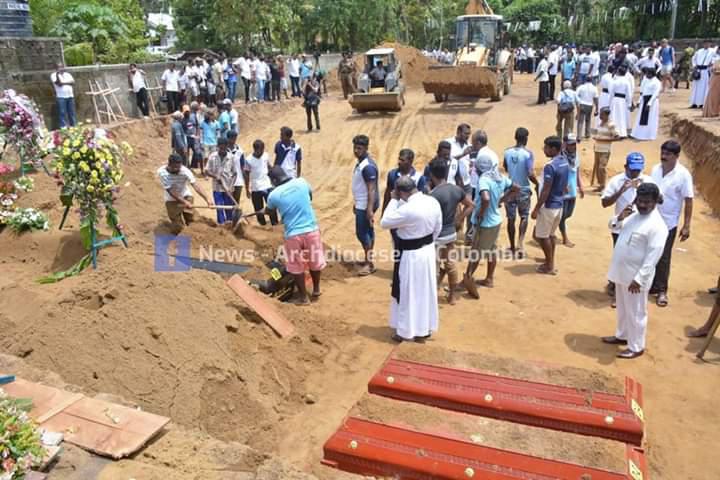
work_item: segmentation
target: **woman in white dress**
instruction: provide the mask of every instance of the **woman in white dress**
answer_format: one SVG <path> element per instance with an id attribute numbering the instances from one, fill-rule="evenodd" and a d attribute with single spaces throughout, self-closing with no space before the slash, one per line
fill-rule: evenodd
<path id="1" fill-rule="evenodd" d="M 662 82 L 658 79 L 655 71 L 651 68 L 646 68 L 644 77 L 640 87 L 640 99 L 639 108 L 632 131 L 632 137 L 639 140 L 654 140 L 657 136 L 659 121 L 659 95 L 662 89 Z"/>
<path id="2" fill-rule="evenodd" d="M 630 110 L 631 110 L 634 85 L 633 77 L 627 74 L 627 70 L 624 65 L 619 67 L 616 75 L 610 85 L 609 91 L 611 112 L 610 117 L 611 121 L 616 127 L 619 138 L 627 138 L 630 118 Z"/>

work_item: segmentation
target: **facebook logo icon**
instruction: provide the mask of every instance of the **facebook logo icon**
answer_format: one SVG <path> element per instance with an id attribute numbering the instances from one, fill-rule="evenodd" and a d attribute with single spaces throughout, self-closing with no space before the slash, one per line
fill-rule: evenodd
<path id="1" fill-rule="evenodd" d="M 155 271 L 166 272 L 181 272 L 188 271 L 192 268 L 189 262 L 191 240 L 189 236 L 183 235 L 174 236 L 172 235 L 155 235 Z M 170 255 L 170 249 L 173 244 L 175 245 L 175 255 Z"/>

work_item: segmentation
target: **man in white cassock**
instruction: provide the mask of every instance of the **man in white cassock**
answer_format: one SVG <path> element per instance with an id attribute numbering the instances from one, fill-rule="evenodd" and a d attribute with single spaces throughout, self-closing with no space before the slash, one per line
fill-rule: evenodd
<path id="1" fill-rule="evenodd" d="M 390 325 L 396 332 L 392 337 L 394 341 L 422 341 L 438 330 L 438 315 L 436 257 L 435 240 L 441 232 L 443 223 L 441 207 L 436 199 L 418 191 L 414 182 L 410 177 L 402 176 L 396 182 L 391 200 L 383 214 L 380 224 L 383 229 L 396 229 L 395 248 L 390 319 Z"/>
<path id="2" fill-rule="evenodd" d="M 692 70 L 691 74 L 693 79 L 690 100 L 690 108 L 698 108 L 702 109 L 708 92 L 711 69 L 715 56 L 716 50 L 711 48 L 712 42 L 705 39 L 703 47 L 695 52 L 692 58 Z"/>
<path id="3" fill-rule="evenodd" d="M 610 120 L 615 125 L 619 138 L 626 138 L 628 135 L 629 122 L 633 96 L 634 86 L 634 79 L 627 71 L 624 65 L 621 65 L 610 85 L 609 93 L 610 101 Z"/>
<path id="4" fill-rule="evenodd" d="M 662 82 L 658 79 L 655 70 L 647 67 L 640 88 L 640 96 L 639 109 L 637 113 L 634 126 L 632 130 L 632 137 L 638 140 L 656 140 L 659 122 L 659 96 L 662 90 Z"/>
<path id="5" fill-rule="evenodd" d="M 668 232 L 666 225 L 656 206 L 660 198 L 660 190 L 655 183 L 643 183 L 637 188 L 635 201 L 610 220 L 610 229 L 621 229 L 615 246 L 607 279 L 615 283 L 615 291 L 617 310 L 617 328 L 614 336 L 601 338 L 604 343 L 615 345 L 627 345 L 626 349 L 618 353 L 617 357 L 625 359 L 636 358 L 644 353 L 648 315 L 647 308 L 647 298 L 654 276 L 656 266 L 663 252 Z"/>

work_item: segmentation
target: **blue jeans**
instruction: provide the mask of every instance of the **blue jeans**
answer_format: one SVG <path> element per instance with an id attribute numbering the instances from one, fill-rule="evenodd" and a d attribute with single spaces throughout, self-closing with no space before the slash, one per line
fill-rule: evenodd
<path id="1" fill-rule="evenodd" d="M 265 99 L 265 86 L 266 80 L 262 80 L 258 79 L 256 82 L 257 88 L 256 96 L 259 101 L 264 101 Z"/>
<path id="2" fill-rule="evenodd" d="M 373 226 L 370 223 L 367 218 L 366 210 L 355 209 L 356 223 L 356 235 L 361 244 L 365 247 L 369 247 L 374 244 L 375 235 Z"/>
<path id="3" fill-rule="evenodd" d="M 58 109 L 59 121 L 60 128 L 63 128 L 67 126 L 71 126 L 71 127 L 76 125 L 76 116 L 75 109 L 74 98 L 70 97 L 71 98 L 57 98 L 56 100 Z"/>
<path id="4" fill-rule="evenodd" d="M 228 93 L 227 97 L 233 101 L 234 101 L 236 94 L 237 86 L 237 82 L 236 80 L 234 81 L 228 81 L 227 84 Z"/>
<path id="5" fill-rule="evenodd" d="M 215 205 L 220 206 L 233 206 L 234 204 L 233 200 L 227 193 L 223 192 L 219 192 L 213 191 L 213 198 Z M 217 217 L 217 223 L 222 225 L 224 223 L 232 221 L 233 215 L 233 210 L 225 209 L 216 209 Z"/>
<path id="6" fill-rule="evenodd" d="M 561 233 L 566 234 L 566 221 L 573 215 L 576 203 L 576 197 L 571 198 L 565 198 L 563 202 L 562 213 L 561 220 L 559 226 Z"/>

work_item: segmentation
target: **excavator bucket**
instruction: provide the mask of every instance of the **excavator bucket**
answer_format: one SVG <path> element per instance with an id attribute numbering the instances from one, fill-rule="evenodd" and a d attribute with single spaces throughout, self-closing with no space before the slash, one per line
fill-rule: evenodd
<path id="1" fill-rule="evenodd" d="M 482 66 L 466 65 L 451 66 L 433 65 L 428 71 L 423 84 L 425 92 L 434 94 L 436 98 L 447 95 L 451 95 L 486 98 L 497 98 L 500 94 L 498 90 L 498 74 L 494 68 Z"/>
<path id="2" fill-rule="evenodd" d="M 378 88 L 376 89 L 371 89 L 369 93 L 353 93 L 349 101 L 354 110 L 360 113 L 371 111 L 383 111 L 396 112 L 401 111 L 403 102 L 401 92 L 385 92 L 384 88 Z"/>

